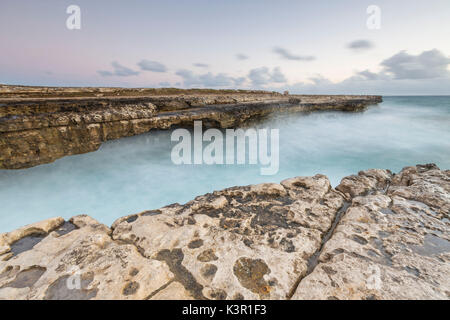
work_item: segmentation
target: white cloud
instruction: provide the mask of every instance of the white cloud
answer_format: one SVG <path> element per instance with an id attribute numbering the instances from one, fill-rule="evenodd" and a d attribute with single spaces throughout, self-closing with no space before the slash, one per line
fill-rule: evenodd
<path id="1" fill-rule="evenodd" d="M 236 58 L 239 60 L 246 60 L 250 58 L 246 55 L 241 53 L 237 53 L 239 54 L 236 54 Z"/>
<path id="2" fill-rule="evenodd" d="M 193 66 L 201 68 L 208 68 L 209 66 L 208 64 L 200 63 L 194 63 Z"/>
<path id="3" fill-rule="evenodd" d="M 272 73 L 268 67 L 261 67 L 259 68 L 251 69 L 248 74 L 248 77 L 251 82 L 253 86 L 257 87 L 267 85 L 273 83 L 284 83 L 288 81 L 285 76 L 281 71 L 279 67 L 274 68 Z"/>
<path id="4" fill-rule="evenodd" d="M 441 52 L 435 49 L 429 51 L 425 51 L 417 55 L 412 55 L 402 51 L 381 62 L 382 70 L 379 72 L 373 72 L 369 70 L 358 71 L 352 76 L 340 82 L 333 82 L 320 75 L 309 79 L 309 82 L 301 82 L 291 85 L 286 88 L 293 93 L 318 94 L 369 94 L 392 95 L 416 95 L 433 94 L 437 95 L 450 94 L 450 74 L 448 67 L 450 64 L 450 59 Z"/>
<path id="5" fill-rule="evenodd" d="M 396 79 L 428 79 L 444 77 L 449 77 L 449 72 L 448 67 L 450 63 L 450 58 L 445 56 L 443 53 L 436 49 L 425 51 L 418 55 L 413 55 L 409 54 L 405 51 L 402 51 L 383 61 L 381 64 L 384 68 L 384 72 Z"/>
<path id="6" fill-rule="evenodd" d="M 241 85 L 246 79 L 242 77 L 237 78 L 229 76 L 224 73 L 214 74 L 210 72 L 203 74 L 196 74 L 190 70 L 182 69 L 176 72 L 176 75 L 180 76 L 183 80 L 184 86 L 189 87 L 195 86 L 210 87 L 233 87 Z"/>

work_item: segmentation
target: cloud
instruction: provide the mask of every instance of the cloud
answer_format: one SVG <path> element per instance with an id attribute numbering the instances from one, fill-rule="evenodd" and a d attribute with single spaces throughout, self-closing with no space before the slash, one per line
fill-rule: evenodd
<path id="1" fill-rule="evenodd" d="M 287 82 L 287 80 L 284 74 L 282 73 L 280 68 L 279 67 L 275 67 L 271 75 L 271 80 L 276 83 L 283 83 Z"/>
<path id="2" fill-rule="evenodd" d="M 118 62 L 114 61 L 111 64 L 112 68 L 113 66 L 113 71 L 109 71 L 99 70 L 98 72 L 100 75 L 105 77 L 110 76 L 117 76 L 121 77 L 134 76 L 139 74 L 140 73 L 131 69 L 121 65 Z"/>
<path id="3" fill-rule="evenodd" d="M 159 72 L 167 72 L 167 67 L 159 62 L 147 60 L 144 59 L 139 62 L 138 65 L 141 69 L 142 70 L 146 71 Z"/>
<path id="4" fill-rule="evenodd" d="M 272 83 L 285 83 L 287 80 L 279 67 L 274 68 L 272 72 L 266 67 L 261 67 L 259 68 L 251 69 L 248 74 L 249 79 L 254 86 L 261 86 L 266 85 Z"/>
<path id="5" fill-rule="evenodd" d="M 382 71 L 396 79 L 431 79 L 435 78 L 448 77 L 449 75 L 448 65 L 450 64 L 450 59 L 437 49 L 432 49 L 434 50 L 425 51 L 418 55 L 410 55 L 405 51 L 401 51 L 393 56 L 381 62 L 381 66 L 385 69 Z"/>
<path id="6" fill-rule="evenodd" d="M 235 85 L 238 86 L 242 86 L 245 82 L 247 80 L 246 77 L 237 77 L 239 78 L 234 78 Z"/>
<path id="7" fill-rule="evenodd" d="M 239 60 L 246 60 L 250 58 L 246 55 L 241 53 L 237 53 L 239 54 L 236 54 L 236 58 Z"/>
<path id="8" fill-rule="evenodd" d="M 273 52 L 279 55 L 281 58 L 289 60 L 304 61 L 310 61 L 315 60 L 315 57 L 313 56 L 306 56 L 294 55 L 289 52 L 285 49 L 280 47 L 275 47 L 274 49 L 273 47 Z"/>
<path id="9" fill-rule="evenodd" d="M 359 71 L 350 77 L 339 82 L 333 82 L 320 75 L 309 79 L 309 82 L 300 82 L 285 88 L 294 93 L 321 94 L 369 94 L 392 95 L 421 95 L 425 94 L 446 95 L 450 94 L 450 71 L 447 69 L 450 64 L 450 58 L 446 56 L 438 50 L 434 49 L 429 51 L 425 51 L 417 55 L 412 55 L 402 51 L 381 62 L 380 65 L 382 68 L 380 72 L 374 72 L 367 70 Z"/>
<path id="10" fill-rule="evenodd" d="M 160 82 L 159 85 L 161 87 L 166 88 L 171 86 L 172 85 L 168 82 Z"/>
<path id="11" fill-rule="evenodd" d="M 246 79 L 243 77 L 234 78 L 224 73 L 214 74 L 210 72 L 203 74 L 196 74 L 190 70 L 182 69 L 176 72 L 176 75 L 180 76 L 183 80 L 184 86 L 189 87 L 195 86 L 212 87 L 229 87 L 240 86 Z"/>
<path id="12" fill-rule="evenodd" d="M 363 79 L 368 80 L 377 80 L 381 78 L 380 74 L 372 72 L 368 70 L 364 70 L 359 72 L 358 72 L 355 74 Z"/>
<path id="13" fill-rule="evenodd" d="M 333 83 L 328 79 L 319 74 L 320 75 L 313 76 L 315 77 L 310 77 L 309 79 L 314 85 L 318 86 L 329 85 Z"/>
<path id="14" fill-rule="evenodd" d="M 248 77 L 251 80 L 252 84 L 257 86 L 264 85 L 270 83 L 270 78 L 269 69 L 266 67 L 262 67 L 250 70 Z"/>
<path id="15" fill-rule="evenodd" d="M 368 40 L 363 40 L 363 39 L 361 40 L 356 40 L 351 42 L 347 45 L 347 49 L 348 48 L 355 51 L 361 51 L 370 49 L 374 47 L 373 43 Z"/>
<path id="16" fill-rule="evenodd" d="M 208 64 L 200 63 L 194 63 L 193 66 L 203 68 L 208 68 L 209 66 Z"/>
<path id="17" fill-rule="evenodd" d="M 382 68 L 380 72 L 373 72 L 369 70 L 358 71 L 351 77 L 346 80 L 370 81 L 383 80 L 387 81 L 394 80 L 412 80 L 446 78 L 450 78 L 450 74 L 448 67 L 450 64 L 450 58 L 445 56 L 443 53 L 436 49 L 425 51 L 417 55 L 413 55 L 409 54 L 405 51 L 401 51 L 394 55 L 382 61 L 380 65 Z"/>

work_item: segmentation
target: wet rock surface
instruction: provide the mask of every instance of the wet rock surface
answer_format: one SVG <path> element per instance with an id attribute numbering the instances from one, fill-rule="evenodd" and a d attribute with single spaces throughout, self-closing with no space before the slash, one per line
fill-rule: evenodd
<path id="1" fill-rule="evenodd" d="M 300 177 L 284 180 L 280 184 L 272 183 L 230 188 L 200 196 L 183 205 L 177 204 L 120 218 L 109 228 L 87 216 L 75 216 L 68 223 L 58 217 L 0 235 L 0 298 L 5 299 L 420 299 L 448 299 L 450 294 L 450 238 L 449 233 L 450 171 L 441 170 L 433 165 L 406 167 L 398 175 L 386 170 L 368 170 L 343 179 L 337 188 L 333 190 L 326 176 Z M 37 234 L 40 240 L 22 250 L 13 250 L 14 246 Z"/>
<path id="2" fill-rule="evenodd" d="M 129 89 L 115 88 L 57 88 L 8 86 L 0 85 L 0 169 L 20 169 L 51 162 L 64 156 L 95 151 L 106 141 L 140 134 L 157 129 L 167 129 L 173 126 L 192 127 L 195 120 L 202 120 L 205 127 L 229 128 L 237 127 L 276 112 L 310 112 L 320 110 L 360 111 L 369 105 L 381 102 L 381 96 L 312 96 L 284 95 L 274 92 L 234 90 Z"/>

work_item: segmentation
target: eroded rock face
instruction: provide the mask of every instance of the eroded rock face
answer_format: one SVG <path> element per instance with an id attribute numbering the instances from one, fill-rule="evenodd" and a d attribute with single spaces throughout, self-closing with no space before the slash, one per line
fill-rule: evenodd
<path id="1" fill-rule="evenodd" d="M 143 257 L 133 245 L 117 243 L 111 239 L 111 230 L 88 216 L 77 216 L 72 218 L 70 222 L 75 226 L 70 232 L 59 234 L 59 228 L 48 234 L 32 248 L 10 257 L 0 264 L 0 298 L 7 299 L 74 299 L 78 300 L 89 299 L 145 299 L 150 293 L 155 291 L 169 281 L 173 275 L 166 264 L 157 260 L 150 260 Z"/>
<path id="2" fill-rule="evenodd" d="M 86 216 L 75 216 L 68 223 L 58 218 L 31 225 L 0 236 L 0 298 L 17 299 L 342 299 L 448 299 L 450 291 L 450 264 L 449 219 L 450 171 L 443 171 L 432 165 L 404 168 L 397 176 L 386 170 L 368 170 L 344 179 L 336 191 L 324 175 L 286 179 L 279 184 L 268 183 L 243 187 L 234 187 L 200 196 L 184 205 L 176 204 L 120 218 L 109 228 Z M 39 241 L 26 242 L 30 237 L 38 235 Z"/>
<path id="3" fill-rule="evenodd" d="M 205 127 L 229 128 L 236 127 L 275 112 L 308 112 L 316 110 L 329 110 L 356 111 L 364 109 L 368 105 L 381 102 L 380 96 L 286 96 L 275 92 L 231 90 L 132 89 L 110 88 L 49 88 L 0 86 L 0 169 L 21 169 L 51 162 L 64 156 L 95 151 L 106 141 L 140 134 L 156 129 L 167 129 L 173 126 L 191 127 L 194 120 L 202 120 Z"/>

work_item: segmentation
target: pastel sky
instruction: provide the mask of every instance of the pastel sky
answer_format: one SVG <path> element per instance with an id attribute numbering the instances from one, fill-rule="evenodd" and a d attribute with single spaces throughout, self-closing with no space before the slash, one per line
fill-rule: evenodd
<path id="1" fill-rule="evenodd" d="M 342 0 L 338 1 L 262 0 L 182 0 L 146 1 L 132 0 L 122 1 L 100 0 L 0 0 L 0 83 L 32 85 L 76 86 L 173 87 L 249 88 L 308 93 L 390 94 L 450 94 L 450 0 Z M 69 5 L 78 5 L 81 10 L 81 30 L 69 30 L 66 26 L 67 15 L 66 10 Z M 370 30 L 365 23 L 370 15 L 366 12 L 368 5 L 377 5 L 381 10 L 380 29 Z"/>

